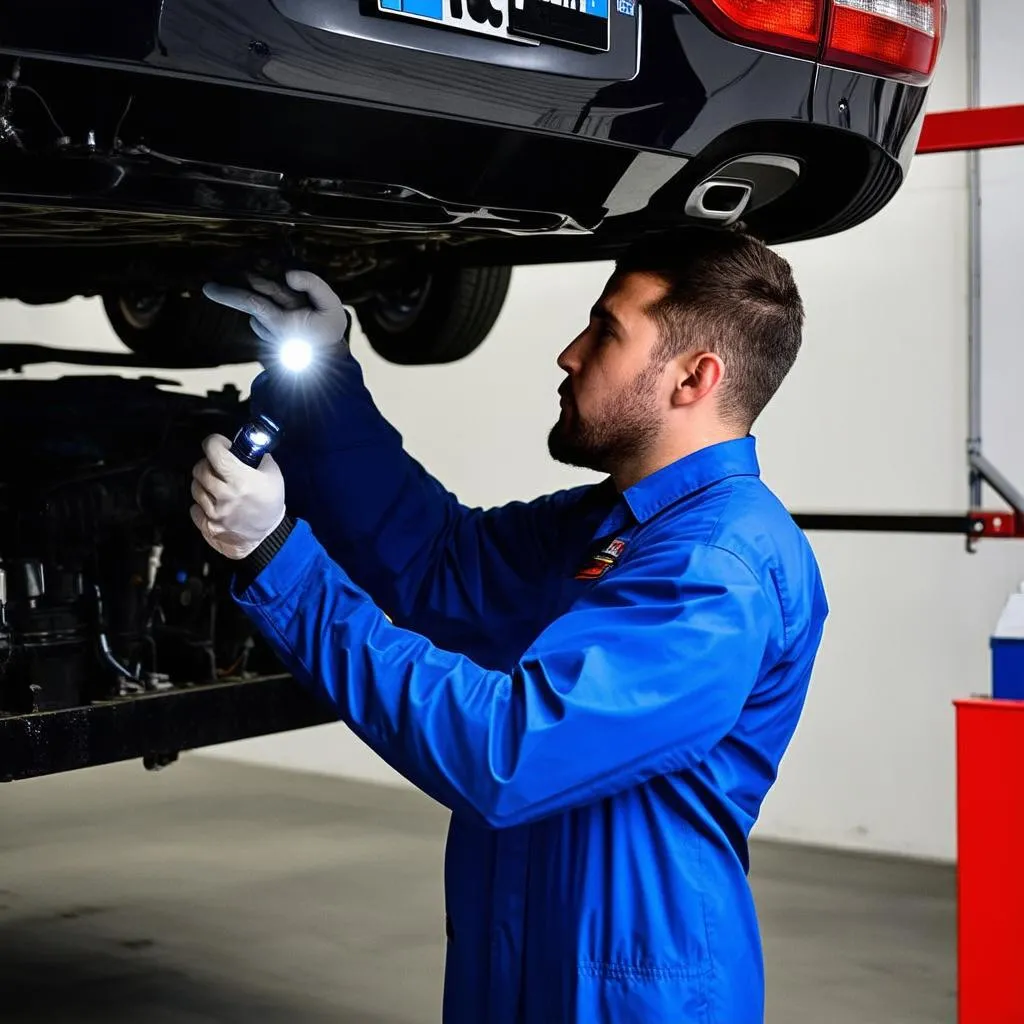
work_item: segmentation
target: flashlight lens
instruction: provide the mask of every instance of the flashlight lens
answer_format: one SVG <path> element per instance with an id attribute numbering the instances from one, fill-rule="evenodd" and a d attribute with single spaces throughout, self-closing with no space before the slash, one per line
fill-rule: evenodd
<path id="1" fill-rule="evenodd" d="M 271 439 L 269 435 L 265 431 L 257 429 L 249 432 L 248 436 L 251 443 L 256 447 L 261 448 L 267 445 Z"/>
<path id="2" fill-rule="evenodd" d="M 287 339 L 282 345 L 279 354 L 280 361 L 285 368 L 293 372 L 300 372 L 306 369 L 311 363 L 313 354 L 311 345 L 307 341 L 297 338 Z"/>

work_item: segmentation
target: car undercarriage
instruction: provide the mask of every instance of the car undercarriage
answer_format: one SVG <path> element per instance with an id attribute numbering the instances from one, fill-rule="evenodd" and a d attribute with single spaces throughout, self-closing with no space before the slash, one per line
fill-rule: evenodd
<path id="1" fill-rule="evenodd" d="M 184 747 L 281 727 L 281 723 L 327 720 L 324 710 L 302 696 L 230 598 L 231 563 L 210 550 L 189 517 L 191 470 L 205 435 L 233 432 L 244 415 L 244 404 L 233 387 L 199 396 L 170 390 L 166 378 L 66 377 L 55 380 L 7 380 L 0 383 L 0 424 L 8 443 L 0 482 L 0 781 L 132 756 L 158 767 Z M 168 717 L 169 698 L 192 695 L 192 702 Z"/>
<path id="2" fill-rule="evenodd" d="M 888 82 L 869 103 L 834 102 L 863 88 L 857 75 L 733 46 L 680 6 L 652 3 L 643 13 L 647 64 L 639 65 L 639 17 L 612 17 L 612 48 L 585 61 L 571 50 L 513 49 L 481 40 L 494 64 L 441 56 L 454 37 L 428 29 L 363 19 L 358 30 L 410 35 L 436 48 L 407 65 L 402 46 L 364 50 L 352 27 L 307 27 L 296 3 L 262 5 L 243 16 L 219 8 L 215 24 L 203 0 L 165 5 L 158 40 L 129 35 L 130 56 L 88 57 L 90 44 L 67 39 L 64 57 L 33 50 L 53 32 L 29 6 L 12 16 L 0 76 L 0 297 L 50 304 L 77 295 L 102 295 L 114 330 L 131 350 L 173 365 L 216 365 L 253 359 L 254 343 L 243 317 L 213 317 L 196 296 L 206 280 L 233 281 L 252 268 L 272 277 L 293 266 L 318 272 L 355 311 L 374 349 L 399 363 L 447 362 L 470 354 L 485 338 L 501 310 L 512 265 L 614 259 L 633 239 L 690 225 L 741 226 L 772 243 L 842 231 L 878 211 L 900 187 L 927 91 Z M 410 75 L 422 85 L 418 110 L 403 93 Z M 657 69 L 674 67 L 671 83 Z M 199 50 L 192 35 L 203 24 Z"/>

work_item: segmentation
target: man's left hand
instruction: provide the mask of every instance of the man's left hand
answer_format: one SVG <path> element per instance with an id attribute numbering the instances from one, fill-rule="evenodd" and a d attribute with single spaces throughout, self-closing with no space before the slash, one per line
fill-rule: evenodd
<path id="1" fill-rule="evenodd" d="M 192 496 L 195 502 L 191 509 L 192 519 L 210 546 L 230 559 L 241 560 L 257 548 L 263 540 L 275 531 L 285 517 L 285 492 L 283 478 L 279 468 L 270 455 L 264 455 L 258 468 L 247 466 L 230 453 L 230 440 L 214 433 L 203 442 L 205 457 L 193 468 Z"/>

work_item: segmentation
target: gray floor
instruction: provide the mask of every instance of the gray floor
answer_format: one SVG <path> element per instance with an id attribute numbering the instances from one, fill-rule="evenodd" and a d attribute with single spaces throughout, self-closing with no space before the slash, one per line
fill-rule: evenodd
<path id="1" fill-rule="evenodd" d="M 135 763 L 0 787 L 0 1018 L 4 1024 L 78 1022 L 113 1024 L 315 1024 L 409 1024 L 438 1020 L 443 952 L 443 915 L 439 883 L 445 815 L 418 794 L 224 763 L 188 759 L 154 776 Z M 765 935 L 771 1024 L 928 1024 L 955 1021 L 955 878 L 949 869 L 760 845 L 754 850 L 755 886 Z"/>

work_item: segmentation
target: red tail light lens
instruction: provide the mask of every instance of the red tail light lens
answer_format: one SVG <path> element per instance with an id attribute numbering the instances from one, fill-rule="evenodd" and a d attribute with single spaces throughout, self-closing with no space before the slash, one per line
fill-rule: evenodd
<path id="1" fill-rule="evenodd" d="M 825 0 L 695 0 L 694 4 L 712 25 L 726 37 L 757 47 L 812 57 L 818 54 L 823 27 Z"/>
<path id="2" fill-rule="evenodd" d="M 939 50 L 943 11 L 942 0 L 834 0 L 823 62 L 852 68 L 883 76 L 919 83 L 929 80 L 933 74 Z"/>
<path id="3" fill-rule="evenodd" d="M 761 49 L 779 51 L 795 56 L 820 59 L 823 63 L 919 84 L 926 83 L 932 77 L 940 48 L 946 0 L 691 0 L 693 6 L 723 37 Z"/>

